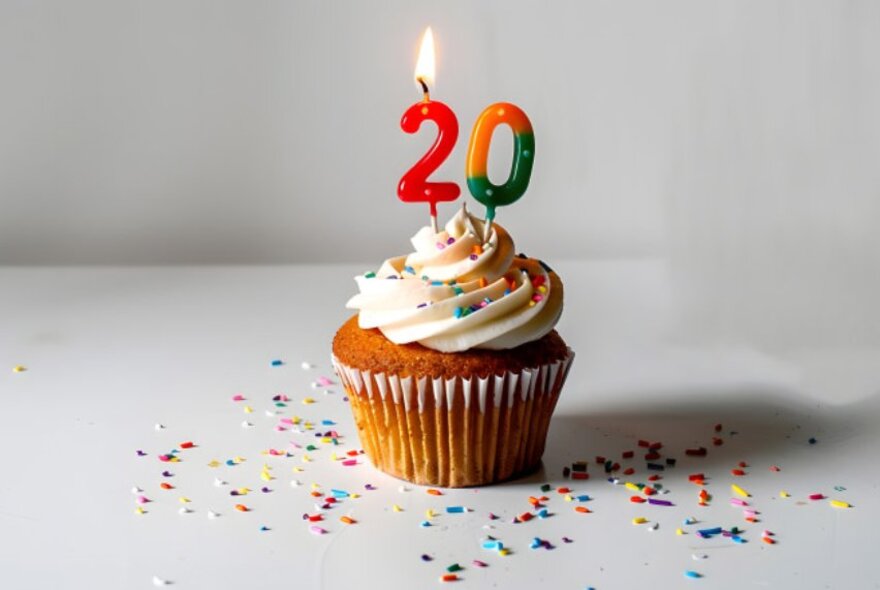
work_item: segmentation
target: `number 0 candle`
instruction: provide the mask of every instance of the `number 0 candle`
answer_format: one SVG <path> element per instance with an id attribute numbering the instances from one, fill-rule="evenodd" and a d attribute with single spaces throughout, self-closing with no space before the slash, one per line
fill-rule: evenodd
<path id="1" fill-rule="evenodd" d="M 497 207 L 509 205 L 519 199 L 528 188 L 534 157 L 535 143 L 532 125 L 525 113 L 518 107 L 512 104 L 501 102 L 487 107 L 478 118 L 474 126 L 470 140 L 466 162 L 466 174 L 468 187 L 473 197 L 486 207 L 486 219 L 484 240 L 488 239 L 491 223 L 495 216 Z M 489 152 L 493 132 L 499 124 L 507 124 L 514 134 L 514 150 L 511 170 L 507 180 L 502 186 L 495 185 L 490 182 L 487 175 L 487 168 Z"/>
<path id="2" fill-rule="evenodd" d="M 458 138 L 458 124 L 456 116 L 450 108 L 441 102 L 430 100 L 429 83 L 433 83 L 434 71 L 434 57 L 433 36 L 429 27 L 424 35 L 415 74 L 416 79 L 423 92 L 423 100 L 408 107 L 401 120 L 401 127 L 406 133 L 415 134 L 426 120 L 433 121 L 437 126 L 437 138 L 424 156 L 401 178 L 398 187 L 398 197 L 405 202 L 429 202 L 432 228 L 437 233 L 437 203 L 453 201 L 460 195 L 460 186 L 453 182 L 430 182 L 426 179 L 444 162 L 451 152 Z"/>

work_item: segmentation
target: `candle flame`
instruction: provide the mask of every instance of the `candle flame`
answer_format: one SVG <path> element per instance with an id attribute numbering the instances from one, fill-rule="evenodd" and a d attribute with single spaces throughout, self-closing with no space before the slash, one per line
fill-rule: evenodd
<path id="1" fill-rule="evenodd" d="M 435 74 L 435 56 L 433 36 L 431 28 L 427 27 L 423 36 L 418 59 L 415 70 L 415 81 L 421 91 L 424 85 L 430 86 L 434 84 Z"/>

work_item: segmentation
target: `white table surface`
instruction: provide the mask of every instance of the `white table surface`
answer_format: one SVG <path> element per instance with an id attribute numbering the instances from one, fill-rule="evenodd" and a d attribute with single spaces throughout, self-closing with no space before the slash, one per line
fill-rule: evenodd
<path id="1" fill-rule="evenodd" d="M 521 480 L 487 488 L 446 491 L 437 497 L 375 471 L 364 457 L 352 468 L 331 459 L 332 448 L 319 442 L 308 463 L 293 445 L 315 441 L 314 433 L 276 432 L 273 427 L 283 415 L 334 421 L 342 438 L 338 453 L 361 448 L 340 386 L 314 390 L 309 384 L 322 375 L 334 377 L 328 363 L 332 334 L 348 314 L 342 305 L 355 286 L 350 277 L 367 266 L 0 269 L 0 416 L 0 588 L 150 588 L 155 576 L 180 588 L 432 588 L 452 562 L 465 566 L 457 586 L 475 588 L 629 589 L 634 588 L 878 588 L 877 525 L 880 520 L 880 411 L 880 350 L 811 349 L 769 352 L 748 346 L 695 346 L 670 329 L 676 321 L 665 266 L 659 261 L 555 264 L 567 283 L 567 305 L 559 330 L 578 354 L 552 424 L 542 471 Z M 632 504 L 630 490 L 610 484 L 593 460 L 597 454 L 617 459 L 640 439 L 659 440 L 679 464 L 662 475 L 674 508 Z M 551 518 L 511 524 L 544 482 L 591 496 L 591 514 L 580 514 L 556 492 L 548 493 Z M 325 536 L 311 534 L 301 516 L 315 511 L 311 483 L 362 494 L 326 512 Z M 750 492 L 761 522 L 750 525 L 729 501 L 734 480 Z M 697 527 L 744 527 L 744 545 L 722 537 L 698 539 Z M 590 481 L 564 481 L 562 467 L 577 459 L 590 459 Z M 698 488 L 686 480 L 693 471 L 709 475 L 710 507 L 697 507 Z M 494 535 L 513 551 L 506 558 L 480 547 L 484 535 Z M 182 463 L 164 464 L 156 458 L 186 440 L 198 447 L 180 451 Z M 805 498 L 814 492 L 848 501 L 854 508 L 839 509 Z M 685 457 L 684 447 L 708 445 L 707 458 Z M 135 485 L 152 501 L 137 515 Z M 293 399 L 287 408 L 274 408 L 271 396 L 284 393 Z M 679 537 L 674 531 L 688 515 L 700 520 Z M 633 460 L 638 472 L 626 480 L 646 482 L 644 460 Z M 722 423 L 723 447 L 710 445 L 715 423 Z M 428 507 L 440 512 L 428 529 L 419 526 Z M 749 475 L 734 479 L 729 470 L 743 459 Z M 247 459 L 235 467 L 207 465 L 237 456 Z M 553 550 L 528 547 L 535 536 L 553 543 Z M 292 458 L 261 455 L 268 448 L 291 450 Z M 634 516 L 645 516 L 660 529 L 630 524 Z M 259 475 L 265 463 L 277 479 L 266 484 Z M 760 542 L 763 529 L 775 532 L 776 545 Z M 244 485 L 255 491 L 235 499 L 229 491 Z M 190 498 L 191 513 L 179 514 L 181 495 Z M 471 508 L 467 514 L 445 514 L 451 504 Z M 697 570 L 704 578 L 685 579 L 684 570 Z M 341 514 L 351 514 L 357 524 L 339 523 Z M 247 514 L 232 509 L 237 502 L 252 508 Z M 230 401 L 239 392 L 249 401 Z M 215 487 L 216 476 L 230 485 Z M 158 489 L 163 480 L 176 489 Z"/>

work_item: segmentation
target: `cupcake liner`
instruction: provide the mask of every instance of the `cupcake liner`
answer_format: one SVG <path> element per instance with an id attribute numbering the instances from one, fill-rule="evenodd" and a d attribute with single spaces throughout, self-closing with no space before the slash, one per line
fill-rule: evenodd
<path id="1" fill-rule="evenodd" d="M 435 378 L 370 372 L 343 364 L 334 356 L 333 365 L 349 396 L 360 438 L 365 451 L 375 466 L 386 473 L 418 484 L 451 487 L 475 486 L 506 480 L 533 469 L 541 459 L 551 416 L 575 354 L 570 349 L 563 359 L 533 368 L 484 377 Z"/>

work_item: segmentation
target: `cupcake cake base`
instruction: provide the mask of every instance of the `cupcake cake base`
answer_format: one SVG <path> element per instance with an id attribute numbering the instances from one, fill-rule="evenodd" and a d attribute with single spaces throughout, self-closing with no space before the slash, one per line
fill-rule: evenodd
<path id="1" fill-rule="evenodd" d="M 333 363 L 350 399 L 360 439 L 370 460 L 382 471 L 417 484 L 450 487 L 474 486 L 503 481 L 529 472 L 537 466 L 543 454 L 549 422 L 574 355 L 554 330 L 540 339 L 506 351 L 471 350 L 453 355 L 437 352 L 417 344 L 394 345 L 377 330 L 361 330 L 354 316 L 337 333 L 333 346 Z"/>

